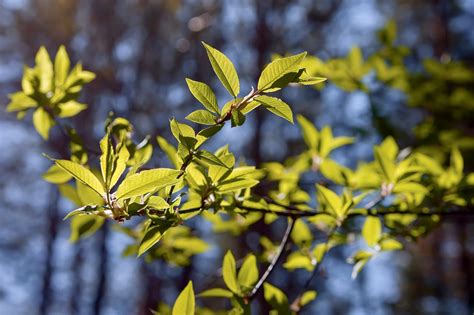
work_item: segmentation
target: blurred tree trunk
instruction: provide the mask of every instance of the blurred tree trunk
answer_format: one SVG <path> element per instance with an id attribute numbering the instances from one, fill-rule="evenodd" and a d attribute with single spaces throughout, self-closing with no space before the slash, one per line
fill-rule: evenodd
<path id="1" fill-rule="evenodd" d="M 58 210 L 59 193 L 56 187 L 51 186 L 49 196 L 50 194 L 49 201 L 46 211 L 48 220 L 47 223 L 48 229 L 47 227 L 45 255 L 46 259 L 44 264 L 45 268 L 43 275 L 42 295 L 40 307 L 40 314 L 43 315 L 47 314 L 49 304 L 51 304 L 52 298 L 51 281 L 54 270 L 53 266 L 54 252 L 54 242 L 56 238 L 57 232 Z"/>
<path id="2" fill-rule="evenodd" d="M 93 314 L 97 315 L 101 314 L 104 298 L 106 294 L 107 285 L 108 265 L 108 259 L 107 240 L 109 232 L 109 225 L 107 221 L 105 221 L 103 226 L 96 234 L 98 246 L 98 257 L 99 263 L 97 271 L 98 278 L 96 288 L 97 286 L 96 293 L 93 304 Z"/>

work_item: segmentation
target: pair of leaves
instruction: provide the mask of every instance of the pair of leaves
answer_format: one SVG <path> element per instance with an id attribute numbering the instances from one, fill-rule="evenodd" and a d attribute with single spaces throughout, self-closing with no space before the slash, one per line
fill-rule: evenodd
<path id="1" fill-rule="evenodd" d="M 237 275 L 235 258 L 234 257 L 230 250 L 224 255 L 222 270 L 223 278 L 226 285 L 229 290 L 218 288 L 210 289 L 205 291 L 200 294 L 201 297 L 221 297 L 230 298 L 234 296 L 234 295 L 243 297 L 246 293 L 250 292 L 254 285 L 258 280 L 258 272 L 257 263 L 255 255 L 249 255 L 244 261 Z"/>

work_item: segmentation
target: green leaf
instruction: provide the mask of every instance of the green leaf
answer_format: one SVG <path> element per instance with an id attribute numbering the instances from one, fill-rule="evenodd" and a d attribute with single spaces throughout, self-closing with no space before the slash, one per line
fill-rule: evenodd
<path id="1" fill-rule="evenodd" d="M 374 216 L 368 216 L 365 221 L 362 231 L 362 235 L 370 247 L 374 247 L 377 244 L 381 237 L 382 233 L 382 226 L 381 222 L 379 218 Z"/>
<path id="2" fill-rule="evenodd" d="M 43 108 L 39 107 L 40 108 L 37 108 L 33 115 L 33 122 L 34 126 L 37 131 L 41 136 L 43 139 L 48 140 L 49 136 L 49 131 L 55 124 L 54 120 Z"/>
<path id="3" fill-rule="evenodd" d="M 90 170 L 79 164 L 71 161 L 65 160 L 53 160 L 56 164 L 70 174 L 80 182 L 88 186 L 96 192 L 99 196 L 104 197 L 105 193 L 106 193 L 102 184 L 94 174 Z"/>
<path id="4" fill-rule="evenodd" d="M 179 180 L 176 178 L 182 171 L 164 168 L 160 168 L 158 169 L 146 170 L 128 177 L 123 180 L 123 181 L 117 189 L 116 194 L 116 199 L 125 199 L 143 195 L 150 192 L 158 190 L 162 188 L 176 184 Z"/>
<path id="5" fill-rule="evenodd" d="M 57 165 L 53 164 L 42 176 L 45 181 L 56 184 L 62 184 L 68 182 L 72 177 L 69 173 L 65 171 Z"/>
<path id="6" fill-rule="evenodd" d="M 166 232 L 172 225 L 172 222 L 166 221 L 159 225 L 152 225 L 147 228 L 141 241 L 138 248 L 138 256 L 140 256 L 150 249 L 152 247 L 159 242 Z"/>
<path id="7" fill-rule="evenodd" d="M 289 314 L 289 308 L 287 296 L 278 288 L 274 286 L 267 282 L 263 283 L 264 289 L 264 297 L 267 302 L 271 305 L 273 309 L 277 310 L 279 315 L 285 314 Z"/>
<path id="8" fill-rule="evenodd" d="M 73 243 L 79 240 L 79 239 L 87 237 L 93 235 L 96 231 L 100 229 L 104 222 L 105 218 L 91 214 L 81 215 L 74 216 L 71 220 L 71 232 L 70 236 L 69 241 Z"/>
<path id="9" fill-rule="evenodd" d="M 328 250 L 328 244 L 326 243 L 321 243 L 317 245 L 316 245 L 313 250 L 312 253 L 313 257 L 316 259 L 317 263 L 321 263 L 321 262 L 323 259 Z"/>
<path id="10" fill-rule="evenodd" d="M 333 138 L 332 129 L 328 126 L 324 126 L 320 132 L 319 155 L 322 158 L 326 158 L 329 154 L 331 150 L 331 146 L 333 142 Z"/>
<path id="11" fill-rule="evenodd" d="M 180 123 L 175 119 L 171 119 L 170 122 L 170 127 L 173 135 L 179 143 L 183 144 L 186 148 L 191 149 L 193 148 L 197 141 L 194 130 L 191 126 L 181 123 Z"/>
<path id="12" fill-rule="evenodd" d="M 58 105 L 60 112 L 58 116 L 62 118 L 72 117 L 76 115 L 87 108 L 87 105 L 73 100 L 72 100 L 65 103 L 62 103 Z"/>
<path id="13" fill-rule="evenodd" d="M 234 295 L 233 294 L 232 292 L 225 289 L 219 288 L 213 288 L 203 292 L 198 295 L 200 297 L 213 297 L 230 298 Z"/>
<path id="14" fill-rule="evenodd" d="M 306 291 L 302 296 L 299 303 L 301 306 L 305 306 L 306 305 L 315 299 L 316 299 L 317 295 L 317 292 L 313 290 L 309 290 L 311 291 Z"/>
<path id="15" fill-rule="evenodd" d="M 322 200 L 333 212 L 335 214 L 339 217 L 343 216 L 344 214 L 345 213 L 341 213 L 342 207 L 342 203 L 340 199 L 337 194 L 325 187 L 318 184 L 316 185 L 318 193 Z"/>
<path id="16" fill-rule="evenodd" d="M 389 136 L 379 145 L 379 146 L 382 152 L 391 160 L 395 160 L 399 151 L 399 148 L 396 142 L 393 137 Z"/>
<path id="17" fill-rule="evenodd" d="M 109 185 L 112 174 L 113 166 L 113 149 L 112 144 L 110 140 L 110 134 L 108 133 L 100 140 L 100 148 L 102 153 L 100 157 L 100 163 L 102 178 L 106 184 L 110 189 L 110 185 Z"/>
<path id="18" fill-rule="evenodd" d="M 77 191 L 72 185 L 68 184 L 59 184 L 58 187 L 60 194 L 74 204 L 78 206 L 82 205 L 82 203 L 78 195 Z"/>
<path id="19" fill-rule="evenodd" d="M 122 145 L 119 150 L 118 154 L 114 155 L 112 175 L 109 183 L 110 187 L 110 188 L 114 187 L 117 182 L 124 172 L 127 166 L 127 162 L 129 159 L 130 155 L 126 146 Z M 138 152 L 140 151 L 135 151 L 135 155 Z"/>
<path id="20" fill-rule="evenodd" d="M 327 79 L 328 78 L 320 77 L 313 77 L 306 75 L 302 75 L 301 77 L 297 79 L 297 83 L 301 84 L 302 85 L 315 85 L 326 81 Z"/>
<path id="21" fill-rule="evenodd" d="M 241 268 L 240 269 L 238 275 L 238 282 L 240 286 L 246 289 L 250 289 L 258 280 L 258 272 L 257 263 L 255 255 L 251 254 L 244 261 Z"/>
<path id="22" fill-rule="evenodd" d="M 453 168 L 458 176 L 462 176 L 464 167 L 464 163 L 463 158 L 458 148 L 456 147 L 454 147 L 451 152 L 451 159 L 450 163 Z"/>
<path id="23" fill-rule="evenodd" d="M 221 182 L 218 186 L 218 190 L 221 192 L 229 192 L 242 189 L 250 188 L 258 184 L 259 182 L 258 180 L 241 178 L 237 178 L 235 179 L 228 180 Z"/>
<path id="24" fill-rule="evenodd" d="M 51 61 L 50 57 L 45 47 L 41 46 L 36 55 L 35 59 L 36 65 L 35 69 L 40 82 L 39 87 L 40 92 L 45 93 L 52 91 L 53 79 L 53 65 Z"/>
<path id="25" fill-rule="evenodd" d="M 309 245 L 313 239 L 312 234 L 309 228 L 306 223 L 302 220 L 296 220 L 295 223 L 293 230 L 291 234 L 291 237 L 294 243 L 299 246 Z"/>
<path id="26" fill-rule="evenodd" d="M 189 281 L 189 283 L 179 295 L 173 307 L 172 311 L 172 315 L 194 315 L 195 313 L 195 300 L 193 286 L 192 281 Z"/>
<path id="27" fill-rule="evenodd" d="M 204 150 L 200 150 L 197 154 L 198 159 L 205 161 L 206 163 L 210 165 L 214 165 L 223 167 L 227 169 L 229 169 L 229 168 L 224 162 L 220 160 L 220 158 L 216 156 L 212 153 L 208 151 Z"/>
<path id="28" fill-rule="evenodd" d="M 190 91 L 195 98 L 207 109 L 212 112 L 219 114 L 219 109 L 216 97 L 214 93 L 210 87 L 206 84 L 201 82 L 192 80 L 187 78 L 186 82 Z"/>
<path id="29" fill-rule="evenodd" d="M 240 292 L 240 289 L 238 284 L 236 272 L 236 266 L 235 259 L 230 250 L 229 249 L 224 257 L 222 270 L 224 282 L 231 291 L 237 294 L 241 293 Z"/>
<path id="30" fill-rule="evenodd" d="M 263 95 L 256 98 L 255 99 L 256 101 L 260 103 L 267 109 L 271 112 L 278 116 L 283 118 L 293 124 L 293 115 L 290 106 L 284 102 L 280 99 L 273 97 Z"/>
<path id="31" fill-rule="evenodd" d="M 301 127 L 302 128 L 303 136 L 304 141 L 309 148 L 315 150 L 317 149 L 319 141 L 319 132 L 311 122 L 303 116 L 301 115 L 297 115 L 297 120 Z"/>
<path id="32" fill-rule="evenodd" d="M 99 196 L 95 191 L 88 186 L 81 183 L 82 182 L 77 182 L 76 184 L 76 188 L 77 194 L 82 205 L 100 205 L 104 204 L 104 200 L 103 197 Z"/>
<path id="33" fill-rule="evenodd" d="M 264 91 L 270 87 L 274 82 L 288 73 L 297 70 L 297 69 L 301 62 L 306 56 L 306 52 L 296 55 L 277 59 L 268 64 L 262 72 L 258 81 L 258 90 Z"/>
<path id="34" fill-rule="evenodd" d="M 384 176 L 385 180 L 389 183 L 395 183 L 395 175 L 396 169 L 394 161 L 388 156 L 388 154 L 379 147 L 374 148 L 374 154 L 377 162 Z"/>
<path id="35" fill-rule="evenodd" d="M 240 91 L 240 85 L 238 76 L 234 66 L 232 63 L 223 53 L 209 45 L 203 42 L 202 43 L 206 50 L 213 69 L 216 74 L 223 85 L 227 90 L 233 97 L 237 97 Z"/>
<path id="36" fill-rule="evenodd" d="M 392 191 L 395 193 L 424 193 L 424 194 L 428 193 L 428 189 L 422 185 L 414 182 L 398 182 L 394 187 Z"/>
<path id="37" fill-rule="evenodd" d="M 13 93 L 8 95 L 10 99 L 10 103 L 7 106 L 7 112 L 14 112 L 18 111 L 27 110 L 38 106 L 38 102 L 34 99 L 26 95 L 24 92 L 20 91 L 20 92 Z"/>
<path id="38" fill-rule="evenodd" d="M 284 262 L 283 267 L 291 271 L 291 270 L 304 268 L 308 270 L 309 271 L 313 270 L 314 266 L 310 258 L 310 257 L 307 256 L 299 253 L 295 253 L 294 255 L 290 255 L 287 259 L 285 263 Z"/>
<path id="39" fill-rule="evenodd" d="M 231 126 L 234 127 L 243 125 L 243 122 L 244 124 L 246 118 L 245 117 L 242 112 L 238 109 L 235 109 L 231 111 Z"/>
<path id="40" fill-rule="evenodd" d="M 383 251 L 388 251 L 399 250 L 403 248 L 403 246 L 400 242 L 395 239 L 389 238 L 385 238 L 387 239 L 382 239 L 380 242 L 380 249 Z"/>
<path id="41" fill-rule="evenodd" d="M 70 65 L 70 61 L 67 53 L 65 47 L 61 45 L 56 55 L 54 65 L 55 86 L 57 87 L 63 85 L 67 77 L 69 71 Z"/>
<path id="42" fill-rule="evenodd" d="M 210 112 L 206 110 L 196 110 L 191 113 L 185 117 L 188 120 L 197 123 L 205 125 L 214 125 L 216 122 L 216 116 L 214 115 Z"/>
<path id="43" fill-rule="evenodd" d="M 159 196 L 151 196 L 148 200 L 148 201 L 147 205 L 155 209 L 166 209 L 170 207 L 171 206 L 167 203 L 165 199 Z"/>

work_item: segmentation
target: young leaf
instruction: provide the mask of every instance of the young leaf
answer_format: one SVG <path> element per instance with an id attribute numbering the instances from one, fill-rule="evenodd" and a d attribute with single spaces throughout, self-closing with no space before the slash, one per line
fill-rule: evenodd
<path id="1" fill-rule="evenodd" d="M 236 265 L 234 257 L 229 249 L 224 257 L 222 270 L 224 282 L 231 291 L 237 294 L 241 293 L 240 292 L 240 289 L 238 284 L 236 272 Z"/>
<path id="2" fill-rule="evenodd" d="M 72 177 L 69 173 L 65 171 L 57 165 L 54 164 L 42 175 L 43 179 L 51 183 L 58 184 L 60 184 L 68 182 Z"/>
<path id="3" fill-rule="evenodd" d="M 54 65 L 55 86 L 57 87 L 62 85 L 65 81 L 67 77 L 69 71 L 70 65 L 70 61 L 67 53 L 65 47 L 61 45 L 56 55 Z"/>
<path id="4" fill-rule="evenodd" d="M 381 222 L 379 218 L 374 216 L 368 216 L 365 221 L 362 231 L 362 234 L 368 245 L 371 247 L 375 246 L 380 239 L 381 238 L 382 230 L 382 226 Z"/>
<path id="5" fill-rule="evenodd" d="M 93 235 L 103 225 L 105 218 L 91 214 L 86 215 L 79 215 L 74 216 L 71 220 L 71 232 L 69 240 L 72 243 L 74 243 L 80 239 Z"/>
<path id="6" fill-rule="evenodd" d="M 237 97 L 240 91 L 240 85 L 238 76 L 234 66 L 232 63 L 223 53 L 209 45 L 203 42 L 202 43 L 206 50 L 213 69 L 216 74 L 223 85 L 227 90 L 233 97 Z"/>
<path id="7" fill-rule="evenodd" d="M 300 300 L 300 303 L 298 303 L 302 306 L 304 306 L 306 305 L 315 299 L 316 299 L 317 295 L 317 292 L 313 290 L 309 291 L 308 291 L 303 294 Z"/>
<path id="8" fill-rule="evenodd" d="M 288 299 L 286 295 L 278 288 L 274 286 L 269 283 L 266 282 L 263 284 L 264 288 L 264 297 L 267 302 L 272 306 L 272 308 L 279 312 L 277 313 L 279 314 L 289 314 L 289 310 Z"/>
<path id="9" fill-rule="evenodd" d="M 140 256 L 152 247 L 159 242 L 166 232 L 172 225 L 172 223 L 168 221 L 165 222 L 159 225 L 154 225 L 150 226 L 147 228 L 141 241 L 138 248 L 138 256 Z"/>
<path id="10" fill-rule="evenodd" d="M 219 288 L 212 288 L 214 289 L 210 289 L 203 292 L 198 295 L 200 297 L 215 297 L 230 298 L 234 295 L 233 294 L 232 292 L 225 289 Z"/>
<path id="11" fill-rule="evenodd" d="M 341 211 L 342 207 L 342 203 L 338 195 L 329 189 L 317 184 L 316 186 L 319 194 L 326 205 L 340 218 L 343 214 L 344 215 Z"/>
<path id="12" fill-rule="evenodd" d="M 456 147 L 454 147 L 451 152 L 451 158 L 450 163 L 453 168 L 458 176 L 462 176 L 464 167 L 464 163 L 463 158 L 458 148 Z"/>
<path id="13" fill-rule="evenodd" d="M 98 194 L 102 197 L 105 195 L 105 191 L 103 185 L 93 173 L 88 169 L 81 165 L 71 161 L 65 160 L 53 160 L 56 164 L 70 174 L 80 182 L 86 185 L 92 189 Z"/>
<path id="14" fill-rule="evenodd" d="M 39 91 L 46 94 L 52 90 L 53 78 L 53 65 L 49 55 L 45 47 L 41 46 L 37 53 L 35 58 L 36 66 L 35 70 L 39 78 Z"/>
<path id="15" fill-rule="evenodd" d="M 151 196 L 148 201 L 148 206 L 152 207 L 155 209 L 166 209 L 170 207 L 170 206 L 166 201 L 166 200 L 159 196 Z"/>
<path id="16" fill-rule="evenodd" d="M 297 70 L 297 68 L 306 55 L 306 52 L 289 57 L 281 58 L 275 60 L 265 67 L 260 76 L 258 83 L 258 90 L 263 91 L 271 87 L 274 82 L 288 73 Z"/>
<path id="17" fill-rule="evenodd" d="M 212 112 L 219 114 L 219 109 L 216 97 L 214 93 L 210 87 L 206 84 L 201 82 L 192 80 L 187 78 L 186 82 L 190 91 L 195 98 L 207 109 Z"/>
<path id="18" fill-rule="evenodd" d="M 124 199 L 138 196 L 175 184 L 179 181 L 177 177 L 182 171 L 170 169 L 161 168 L 159 169 L 146 170 L 128 177 L 123 180 L 123 181 L 117 189 L 116 194 L 116 199 Z"/>
<path id="19" fill-rule="evenodd" d="M 241 178 L 234 178 L 236 179 L 232 179 L 221 182 L 218 186 L 218 190 L 221 192 L 229 192 L 242 189 L 250 188 L 258 184 L 259 182 L 258 180 Z"/>
<path id="20" fill-rule="evenodd" d="M 210 112 L 206 110 L 196 110 L 191 113 L 185 117 L 187 120 L 197 123 L 205 125 L 214 125 L 216 122 L 216 117 Z"/>
<path id="21" fill-rule="evenodd" d="M 72 100 L 65 103 L 62 103 L 58 105 L 60 112 L 58 116 L 62 118 L 72 117 L 76 115 L 87 108 L 87 105 L 73 100 Z"/>
<path id="22" fill-rule="evenodd" d="M 304 142 L 305 142 L 307 146 L 311 149 L 316 150 L 319 142 L 319 132 L 311 122 L 303 116 L 298 114 L 297 119 L 297 120 L 300 125 L 302 129 Z"/>
<path id="23" fill-rule="evenodd" d="M 396 169 L 394 161 L 389 157 L 387 153 L 383 151 L 380 147 L 376 147 L 374 150 L 375 157 L 378 164 L 384 176 L 385 180 L 389 183 L 395 183 L 395 173 Z"/>
<path id="24" fill-rule="evenodd" d="M 258 271 L 256 259 L 255 255 L 252 254 L 247 257 L 243 263 L 242 266 L 239 271 L 238 276 L 238 283 L 239 283 L 241 287 L 248 289 L 250 288 L 257 282 L 258 278 Z"/>
<path id="25" fill-rule="evenodd" d="M 246 118 L 245 117 L 242 112 L 238 109 L 234 109 L 231 113 L 231 126 L 233 127 L 240 126 L 244 123 Z"/>
<path id="26" fill-rule="evenodd" d="M 193 286 L 192 281 L 189 281 L 189 283 L 179 295 L 173 307 L 172 311 L 172 315 L 194 315 L 195 313 L 195 300 Z"/>
<path id="27" fill-rule="evenodd" d="M 37 108 L 33 115 L 33 123 L 35 128 L 44 140 L 48 140 L 49 136 L 49 131 L 55 124 L 55 123 L 53 119 L 43 108 L 39 107 L 40 108 Z"/>
<path id="28" fill-rule="evenodd" d="M 272 97 L 264 95 L 257 97 L 255 100 L 260 103 L 267 109 L 274 114 L 283 118 L 293 124 L 293 115 L 290 106 L 284 102 L 280 99 L 273 97 Z"/>
<path id="29" fill-rule="evenodd" d="M 127 162 L 129 159 L 130 155 L 126 146 L 122 145 L 119 150 L 119 151 L 114 158 L 114 167 L 112 171 L 112 175 L 110 180 L 109 187 L 112 188 L 118 181 L 124 172 L 127 166 Z M 135 151 L 135 155 L 136 153 L 140 151 Z"/>
<path id="30" fill-rule="evenodd" d="M 228 169 L 230 168 L 222 161 L 216 156 L 212 153 L 208 151 L 204 150 L 200 150 L 197 154 L 198 159 L 205 161 L 207 164 L 220 166 L 225 168 Z"/>

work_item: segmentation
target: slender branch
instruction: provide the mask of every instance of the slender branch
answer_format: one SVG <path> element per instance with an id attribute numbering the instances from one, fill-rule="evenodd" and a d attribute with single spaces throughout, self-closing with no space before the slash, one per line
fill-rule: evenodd
<path id="1" fill-rule="evenodd" d="M 374 206 L 371 208 L 366 208 L 368 213 L 351 213 L 346 216 L 349 218 L 364 216 L 383 216 L 395 214 L 410 215 L 415 215 L 425 217 L 427 216 L 438 215 L 446 217 L 453 216 L 474 216 L 474 211 L 470 213 L 471 208 L 467 207 L 462 209 L 469 209 L 467 210 L 458 210 L 460 209 L 445 211 L 417 212 L 404 211 L 400 210 L 382 211 L 378 211 L 372 210 Z M 325 213 L 312 209 L 307 211 L 301 210 L 296 211 L 292 209 L 276 210 L 270 209 L 256 208 L 239 205 L 238 207 L 249 212 L 258 212 L 263 213 L 274 214 L 279 216 L 295 218 L 309 217 Z M 195 212 L 205 210 L 204 208 L 200 207 L 192 208 L 178 211 L 182 214 Z"/>
<path id="2" fill-rule="evenodd" d="M 264 273 L 260 278 L 256 285 L 254 287 L 244 298 L 247 302 L 253 299 L 256 295 L 263 284 L 270 275 L 275 266 L 281 258 L 283 251 L 287 244 L 295 223 L 295 219 L 290 217 L 287 228 L 278 248 L 278 249 L 271 262 Z"/>

